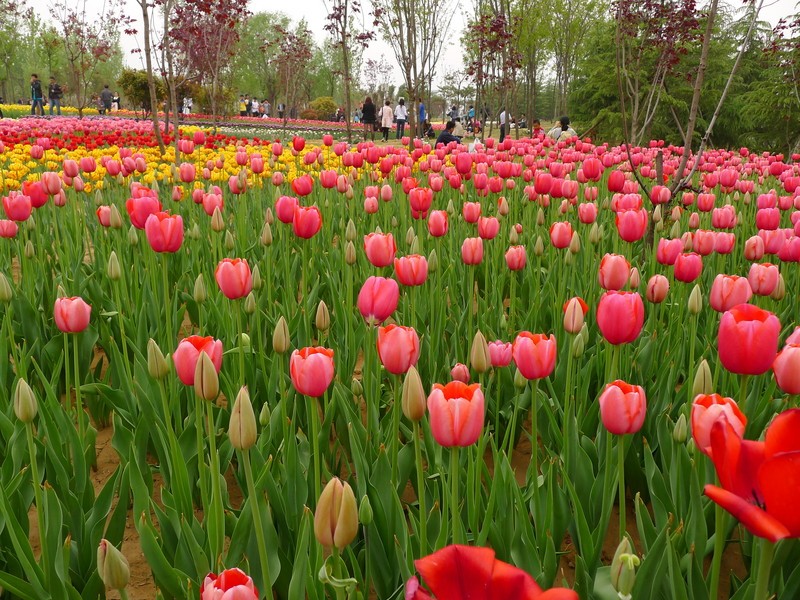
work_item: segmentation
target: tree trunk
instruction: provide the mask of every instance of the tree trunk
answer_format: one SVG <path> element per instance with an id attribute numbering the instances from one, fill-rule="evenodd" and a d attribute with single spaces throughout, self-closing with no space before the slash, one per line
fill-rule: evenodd
<path id="1" fill-rule="evenodd" d="M 150 25 L 148 8 L 148 4 L 146 0 L 140 0 L 140 5 L 142 9 L 145 62 L 146 66 L 151 107 L 151 113 L 153 124 L 153 130 L 159 149 L 161 156 L 165 155 L 166 150 L 161 131 L 158 115 L 158 103 L 152 64 L 150 34 Z"/>

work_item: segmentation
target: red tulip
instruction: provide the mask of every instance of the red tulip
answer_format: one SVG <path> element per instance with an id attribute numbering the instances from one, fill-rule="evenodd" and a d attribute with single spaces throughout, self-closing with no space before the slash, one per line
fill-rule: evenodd
<path id="1" fill-rule="evenodd" d="M 9 195 L 2 198 L 4 210 L 8 218 L 13 221 L 20 222 L 26 221 L 30 217 L 33 207 L 30 197 L 12 191 Z"/>
<path id="2" fill-rule="evenodd" d="M 658 274 L 652 276 L 648 282 L 646 292 L 646 297 L 649 302 L 656 304 L 663 302 L 667 295 L 669 290 L 669 281 L 665 276 Z"/>
<path id="3" fill-rule="evenodd" d="M 13 220 L 0 219 L 0 238 L 8 239 L 13 238 L 17 235 L 18 231 L 18 225 Z"/>
<path id="4" fill-rule="evenodd" d="M 297 198 L 288 196 L 280 196 L 275 204 L 275 209 L 276 215 L 280 221 L 286 224 L 293 222 L 295 209 L 298 205 L 298 201 Z"/>
<path id="5" fill-rule="evenodd" d="M 588 201 L 587 203 L 582 203 L 578 205 L 578 216 L 581 223 L 587 224 L 591 224 L 595 222 L 597 218 L 597 205 Z"/>
<path id="6" fill-rule="evenodd" d="M 770 369 L 776 356 L 781 326 L 777 317 L 770 312 L 749 304 L 741 304 L 724 313 L 720 322 L 718 336 L 719 358 L 724 368 L 733 373 L 755 375 L 764 373 Z"/>
<path id="7" fill-rule="evenodd" d="M 696 447 L 711 458 L 711 431 L 715 422 L 720 419 L 725 419 L 736 432 L 739 437 L 744 435 L 747 419 L 733 399 L 716 394 L 706 395 L 702 394 L 695 397 L 692 405 L 691 418 L 692 433 Z"/>
<path id="8" fill-rule="evenodd" d="M 422 285 L 426 281 L 428 274 L 428 265 L 427 260 L 424 256 L 418 255 L 409 255 L 404 257 L 394 259 L 394 264 L 395 274 L 400 284 L 410 287 Z"/>
<path id="9" fill-rule="evenodd" d="M 260 597 L 257 589 L 254 584 L 253 580 L 238 568 L 234 568 L 225 570 L 218 576 L 210 572 L 205 578 L 200 593 L 200 600 L 258 600 Z"/>
<path id="10" fill-rule="evenodd" d="M 405 374 L 410 367 L 416 365 L 420 354 L 420 342 L 416 331 L 412 328 L 392 324 L 378 329 L 377 349 L 381 362 L 387 371 L 395 375 Z"/>
<path id="11" fill-rule="evenodd" d="M 145 231 L 148 242 L 153 250 L 160 253 L 173 253 L 178 251 L 182 244 L 184 237 L 183 221 L 181 215 L 171 215 L 166 212 L 159 212 L 148 215 L 145 225 Z"/>
<path id="12" fill-rule="evenodd" d="M 101 206 L 96 209 L 96 213 L 99 223 L 104 227 L 110 227 L 110 220 L 111 208 L 108 206 Z"/>
<path id="13" fill-rule="evenodd" d="M 459 381 L 454 381 L 445 385 L 435 383 L 427 401 L 431 430 L 435 441 L 445 447 L 464 447 L 474 444 L 478 439 L 482 429 L 484 418 L 484 397 L 479 384 L 468 385 Z"/>
<path id="14" fill-rule="evenodd" d="M 646 398 L 644 390 L 641 386 L 631 385 L 619 379 L 606 385 L 603 392 L 599 398 L 599 403 L 602 422 L 607 430 L 614 435 L 621 435 L 635 433 L 642 427 L 646 413 Z"/>
<path id="15" fill-rule="evenodd" d="M 717 232 L 715 236 L 714 247 L 714 251 L 720 254 L 730 254 L 734 248 L 736 238 L 735 233 Z"/>
<path id="16" fill-rule="evenodd" d="M 709 298 L 709 303 L 714 310 L 718 312 L 724 312 L 734 307 L 734 306 L 748 302 L 753 293 L 749 283 L 746 278 L 735 275 L 731 276 L 720 274 L 715 277 L 711 290 Z"/>
<path id="17" fill-rule="evenodd" d="M 428 221 L 428 229 L 431 236 L 436 237 L 442 237 L 448 232 L 448 215 L 446 211 L 442 210 L 436 210 L 431 212 Z"/>
<path id="18" fill-rule="evenodd" d="M 293 231 L 296 236 L 303 239 L 310 239 L 320 231 L 322 224 L 322 217 L 319 208 L 315 206 L 307 207 L 296 206 L 294 211 L 293 220 Z"/>
<path id="19" fill-rule="evenodd" d="M 513 344 L 513 358 L 517 368 L 524 377 L 529 380 L 546 378 L 553 372 L 557 353 L 556 337 L 551 334 L 549 337 L 543 334 L 533 334 L 527 331 L 522 331 L 516 338 Z"/>
<path id="20" fill-rule="evenodd" d="M 477 238 L 466 238 L 462 244 L 461 253 L 463 263 L 467 265 L 477 265 L 481 263 L 483 259 L 483 240 L 479 237 Z"/>
<path id="21" fill-rule="evenodd" d="M 601 261 L 598 273 L 598 280 L 601 287 L 606 290 L 620 290 L 626 285 L 630 277 L 631 269 L 630 264 L 624 256 L 613 254 L 606 254 Z"/>
<path id="22" fill-rule="evenodd" d="M 24 181 L 22 187 L 22 195 L 30 197 L 32 208 L 40 208 L 46 204 L 49 198 L 49 196 L 41 181 L 34 182 L 28 181 Z M 82 181 L 76 177 L 74 183 L 75 191 L 82 191 L 82 189 L 77 189 L 82 185 Z M 53 195 L 58 194 L 61 190 L 60 186 Z"/>
<path id="23" fill-rule="evenodd" d="M 89 324 L 91 312 L 91 307 L 81 297 L 63 297 L 55 300 L 54 309 L 54 320 L 59 330 L 65 333 L 79 333 L 85 330 Z"/>
<path id="24" fill-rule="evenodd" d="M 291 185 L 292 189 L 297 196 L 303 197 L 309 195 L 313 189 L 313 180 L 310 175 L 306 174 L 292 180 Z"/>
<path id="25" fill-rule="evenodd" d="M 787 394 L 800 395 L 800 345 L 796 344 L 789 343 L 777 354 L 772 367 L 778 387 Z"/>
<path id="26" fill-rule="evenodd" d="M 222 195 L 209 193 L 210 194 L 203 194 L 202 199 L 203 210 L 208 216 L 212 216 L 218 207 L 221 213 L 224 208 L 224 200 Z"/>
<path id="27" fill-rule="evenodd" d="M 41 187 L 45 194 L 52 196 L 58 193 L 62 188 L 62 181 L 58 174 L 54 172 L 43 172 L 40 181 Z"/>
<path id="28" fill-rule="evenodd" d="M 615 222 L 620 238 L 627 242 L 634 242 L 640 240 L 644 235 L 646 231 L 648 222 L 648 212 L 642 209 L 637 210 L 625 210 L 616 213 Z"/>
<path id="29" fill-rule="evenodd" d="M 322 347 L 308 347 L 293 351 L 290 360 L 290 374 L 293 385 L 298 393 L 312 397 L 319 397 L 323 395 L 330 385 L 334 376 L 334 350 Z"/>
<path id="30" fill-rule="evenodd" d="M 320 172 L 319 176 L 319 180 L 322 187 L 326 189 L 331 189 L 336 187 L 338 178 L 338 171 L 330 169 Z"/>
<path id="31" fill-rule="evenodd" d="M 550 234 L 550 239 L 553 246 L 558 249 L 563 249 L 568 247 L 573 235 L 573 230 L 571 224 L 568 222 L 556 222 L 551 225 L 549 232 Z"/>
<path id="32" fill-rule="evenodd" d="M 777 266 L 769 263 L 753 263 L 748 274 L 748 280 L 752 289 L 754 294 L 762 296 L 767 296 L 771 295 L 778 283 L 778 279 L 780 274 Z"/>
<path id="33" fill-rule="evenodd" d="M 253 284 L 251 270 L 246 260 L 237 258 L 224 258 L 218 265 L 215 271 L 215 278 L 220 289 L 227 298 L 232 300 L 245 297 L 251 292 Z"/>
<path id="34" fill-rule="evenodd" d="M 664 238 L 660 238 L 658 244 L 656 257 L 658 262 L 663 265 L 674 265 L 675 262 L 678 256 L 683 250 L 683 242 L 678 238 L 669 240 Z"/>
<path id="35" fill-rule="evenodd" d="M 608 183 L 608 190 L 613 193 L 619 193 L 623 191 L 625 182 L 625 174 L 621 171 L 616 170 L 611 172 L 609 176 Z"/>
<path id="36" fill-rule="evenodd" d="M 508 366 L 511 362 L 512 358 L 512 343 L 498 340 L 499 341 L 488 342 L 488 346 L 491 365 L 496 368 Z"/>
<path id="37" fill-rule="evenodd" d="M 796 509 L 797 482 L 800 478 L 800 451 L 798 447 L 796 434 L 800 426 L 800 409 L 790 409 L 777 416 L 767 428 L 764 442 L 744 441 L 724 418 L 714 422 L 711 433 L 712 458 L 722 486 L 706 485 L 704 491 L 706 495 L 733 515 L 754 535 L 775 542 L 781 539 L 800 537 L 800 514 Z"/>
<path id="38" fill-rule="evenodd" d="M 417 219 L 426 218 L 431 206 L 433 198 L 433 190 L 429 188 L 424 188 L 416 187 L 411 189 L 408 196 L 413 218 Z M 391 194 L 387 194 L 389 199 L 391 199 Z M 391 186 L 387 189 L 391 190 Z"/>
<path id="39" fill-rule="evenodd" d="M 142 193 L 138 195 L 134 192 L 134 196 L 126 201 L 126 208 L 133 226 L 138 229 L 144 229 L 147 220 L 150 215 L 162 211 L 162 206 L 157 197 Z"/>
<path id="40" fill-rule="evenodd" d="M 462 213 L 464 220 L 468 223 L 477 223 L 479 218 L 481 214 L 481 204 L 478 202 L 465 202 L 462 207 Z"/>
<path id="41" fill-rule="evenodd" d="M 607 291 L 600 299 L 597 311 L 597 322 L 603 336 L 610 344 L 617 345 L 633 342 L 640 335 L 644 321 L 644 307 L 641 296 L 635 292 Z"/>
<path id="42" fill-rule="evenodd" d="M 364 247 L 366 255 L 370 263 L 376 267 L 384 267 L 390 265 L 394 260 L 397 248 L 393 235 L 390 233 L 386 234 L 378 233 L 370 233 L 364 237 Z"/>
<path id="43" fill-rule="evenodd" d="M 371 276 L 364 283 L 358 295 L 357 304 L 362 317 L 371 325 L 384 322 L 396 309 L 399 299 L 399 286 L 395 280 L 381 277 Z"/>
<path id="44" fill-rule="evenodd" d="M 481 238 L 487 240 L 491 240 L 495 238 L 499 232 L 500 225 L 499 220 L 495 217 L 479 217 L 478 222 L 478 233 Z"/>
<path id="45" fill-rule="evenodd" d="M 697 230 L 693 236 L 693 250 L 703 257 L 709 255 L 713 252 L 715 243 L 715 232 L 707 230 Z"/>
<path id="46" fill-rule="evenodd" d="M 526 265 L 527 259 L 526 251 L 524 246 L 519 245 L 515 246 L 512 246 L 506 251 L 505 258 L 508 268 L 513 271 L 518 271 L 524 269 Z"/>
<path id="47" fill-rule="evenodd" d="M 556 588 L 543 592 L 528 573 L 509 564 L 496 559 L 494 551 L 489 548 L 450 545 L 426 557 L 415 561 L 415 566 L 425 584 L 430 588 L 430 594 L 422 588 L 418 579 L 413 577 L 407 581 L 405 588 L 405 600 L 522 600 L 578 600 L 577 592 L 563 588 Z"/>
<path id="48" fill-rule="evenodd" d="M 196 177 L 196 169 L 194 164 L 184 162 L 179 165 L 179 178 L 181 182 L 186 183 L 190 183 L 194 181 Z"/>
<path id="49" fill-rule="evenodd" d="M 193 335 L 182 340 L 172 355 L 172 361 L 175 367 L 176 373 L 183 384 L 190 386 L 194 385 L 194 381 L 196 366 L 201 353 L 204 352 L 209 356 L 218 374 L 221 368 L 223 356 L 223 347 L 222 342 L 211 337 L 204 337 Z"/>
<path id="50" fill-rule="evenodd" d="M 692 252 L 679 254 L 675 262 L 674 269 L 675 279 L 685 283 L 690 283 L 696 280 L 700 275 L 702 271 L 702 257 L 696 253 Z"/>

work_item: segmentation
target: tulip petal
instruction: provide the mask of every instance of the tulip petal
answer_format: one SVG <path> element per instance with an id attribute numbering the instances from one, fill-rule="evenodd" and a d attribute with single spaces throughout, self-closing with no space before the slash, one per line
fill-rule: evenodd
<path id="1" fill-rule="evenodd" d="M 753 535 L 767 539 L 773 543 L 790 536 L 789 530 L 778 520 L 757 506 L 748 502 L 739 496 L 726 490 L 713 485 L 705 485 L 704 494 L 739 520 Z"/>
<path id="2" fill-rule="evenodd" d="M 759 471 L 759 484 L 764 500 L 766 511 L 774 517 L 788 529 L 792 537 L 800 537 L 800 513 L 797 509 L 796 491 L 800 488 L 800 450 L 781 454 L 766 460 Z"/>
<path id="3" fill-rule="evenodd" d="M 714 423 L 711 429 L 711 455 L 718 475 L 723 487 L 744 499 L 760 502 L 757 487 L 757 473 L 764 459 L 764 443 L 751 441 L 742 439 L 724 416 Z"/>
<path id="4" fill-rule="evenodd" d="M 765 437 L 765 453 L 768 458 L 778 453 L 787 452 L 795 452 L 800 451 L 800 438 L 797 434 L 800 429 L 800 409 L 790 409 L 783 412 L 777 416 L 767 429 Z"/>
<path id="5" fill-rule="evenodd" d="M 414 562 L 417 570 L 437 600 L 488 600 L 487 589 L 491 580 L 495 553 L 491 548 L 452 545 Z"/>
<path id="6" fill-rule="evenodd" d="M 525 571 L 502 561 L 495 560 L 489 596 L 490 600 L 527 600 L 537 597 L 541 590 L 533 578 Z"/>
<path id="7" fill-rule="evenodd" d="M 537 600 L 580 600 L 576 591 L 565 588 L 553 588 L 546 591 L 539 595 L 533 597 Z"/>

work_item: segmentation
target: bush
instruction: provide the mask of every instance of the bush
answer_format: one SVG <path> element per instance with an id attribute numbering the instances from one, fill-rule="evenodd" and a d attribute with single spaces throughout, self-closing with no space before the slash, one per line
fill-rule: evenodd
<path id="1" fill-rule="evenodd" d="M 147 111 L 151 111 L 151 102 L 149 89 L 147 72 L 143 70 L 124 69 L 117 80 L 117 84 L 121 87 L 128 106 L 126 107 L 136 111 L 143 109 Z M 166 91 L 163 82 L 160 78 L 156 78 L 155 81 L 157 99 L 160 101 L 166 97 Z"/>
<path id="2" fill-rule="evenodd" d="M 338 106 L 332 97 L 318 97 L 309 104 L 309 109 L 315 113 L 315 117 L 302 117 L 305 118 L 311 118 L 321 120 L 330 120 L 337 110 Z"/>

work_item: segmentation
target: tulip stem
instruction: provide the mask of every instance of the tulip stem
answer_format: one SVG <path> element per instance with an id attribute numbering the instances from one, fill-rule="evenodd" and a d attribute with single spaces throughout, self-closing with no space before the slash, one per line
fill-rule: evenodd
<path id="1" fill-rule="evenodd" d="M 399 480 L 398 453 L 400 420 L 402 391 L 402 383 L 399 375 L 395 377 L 394 394 L 392 406 L 391 456 L 392 464 L 392 482 L 394 486 L 402 492 Z"/>
<path id="2" fill-rule="evenodd" d="M 224 533 L 223 511 L 220 484 L 219 479 L 220 475 L 219 462 L 216 444 L 216 432 L 213 417 L 212 402 L 205 401 L 210 452 L 211 500 L 211 507 L 204 507 L 211 520 L 208 530 L 212 554 L 212 568 L 216 568 L 221 558 L 223 549 Z"/>
<path id="3" fill-rule="evenodd" d="M 167 348 L 172 348 L 175 340 L 172 327 L 171 303 L 169 289 L 168 285 L 169 281 L 167 256 L 165 254 L 162 258 L 162 279 L 164 295 L 165 313 L 165 320 L 167 335 Z"/>
<path id="4" fill-rule="evenodd" d="M 693 391 L 695 375 L 695 345 L 697 334 L 697 315 L 691 315 L 689 319 L 689 364 L 687 374 L 687 406 L 690 407 L 693 400 Z"/>
<path id="5" fill-rule="evenodd" d="M 510 273 L 510 282 L 509 305 L 508 321 L 507 322 L 509 332 L 511 335 L 515 331 L 514 324 L 514 303 L 516 292 L 516 272 L 512 271 Z"/>
<path id="6" fill-rule="evenodd" d="M 725 515 L 724 510 L 719 504 L 715 504 L 715 524 L 714 545 L 710 575 L 710 592 L 709 599 L 717 598 L 718 594 L 722 556 L 724 551 L 725 543 L 724 527 Z"/>
<path id="7" fill-rule="evenodd" d="M 249 450 L 242 451 L 243 464 L 248 492 L 248 497 L 251 507 L 256 537 L 258 548 L 263 580 L 262 589 L 268 599 L 272 597 L 271 589 L 272 585 L 267 549 L 261 517 L 261 515 L 258 504 L 258 498 L 254 483 L 251 464 L 249 454 Z"/>
<path id="8" fill-rule="evenodd" d="M 452 537 L 452 542 L 455 544 L 463 543 L 461 532 L 461 524 L 459 512 L 458 498 L 459 448 L 458 446 L 452 446 L 450 453 L 450 472 L 451 494 L 450 505 L 451 503 Z"/>
<path id="9" fill-rule="evenodd" d="M 774 544 L 767 539 L 761 539 L 761 553 L 758 566 L 757 576 L 754 600 L 767 600 L 769 597 L 769 579 L 774 553 Z"/>
<path id="10" fill-rule="evenodd" d="M 534 379 L 531 388 L 531 460 L 528 477 L 528 481 L 533 483 L 533 498 L 535 509 L 539 509 L 538 501 L 539 481 L 538 442 L 538 414 L 537 398 L 540 379 Z M 509 460 L 511 460 L 511 454 L 509 454 Z"/>
<path id="11" fill-rule="evenodd" d="M 123 600 L 128 600 L 128 595 L 125 589 L 122 589 L 118 590 L 120 594 L 120 599 Z"/>
<path id="12" fill-rule="evenodd" d="M 124 321 L 119 286 L 120 288 L 120 281 L 114 281 L 113 283 L 115 302 L 116 302 L 118 315 L 121 338 L 122 350 L 124 359 L 123 359 L 128 379 L 128 384 L 133 385 L 133 380 L 128 352 Z"/>
<path id="13" fill-rule="evenodd" d="M 84 429 L 82 420 L 83 412 L 82 397 L 80 387 L 80 377 L 79 358 L 77 334 L 72 334 L 73 348 L 74 385 L 75 388 L 76 398 L 76 408 L 79 439 L 81 446 L 82 452 L 85 452 L 84 444 L 85 440 Z"/>
<path id="14" fill-rule="evenodd" d="M 72 407 L 71 394 L 71 374 L 69 344 L 68 334 L 64 333 L 64 360 L 65 388 L 65 399 L 66 411 L 69 416 Z"/>
<path id="15" fill-rule="evenodd" d="M 44 567 L 43 571 L 49 588 L 49 567 L 51 564 L 49 555 L 50 549 L 46 542 L 45 513 L 42 500 L 42 492 L 37 461 L 32 422 L 25 426 L 30 460 L 32 481 L 36 506 L 37 519 L 41 552 L 41 563 Z"/>
<path id="16" fill-rule="evenodd" d="M 619 495 L 619 536 L 621 541 L 626 537 L 626 509 L 625 476 L 625 436 L 621 434 L 617 443 L 618 457 L 618 473 Z"/>
<path id="17" fill-rule="evenodd" d="M 748 392 L 748 386 L 750 378 L 750 375 L 744 374 L 741 376 L 740 393 L 740 400 L 739 405 L 744 412 L 747 413 L 750 407 L 747 406 Z"/>
<path id="18" fill-rule="evenodd" d="M 318 501 L 321 493 L 321 472 L 319 442 L 319 416 L 315 398 L 307 395 L 307 416 L 312 439 L 312 450 L 313 456 L 315 501 Z"/>
<path id="19" fill-rule="evenodd" d="M 245 368 L 244 351 L 245 351 L 243 339 L 242 316 L 242 304 L 243 300 L 236 301 L 236 315 L 238 339 L 237 341 L 238 347 L 240 379 L 242 385 L 246 385 L 245 374 Z"/>
<path id="20" fill-rule="evenodd" d="M 421 450 L 420 429 L 419 422 L 415 420 L 413 424 L 415 457 L 417 474 L 417 491 L 419 510 L 419 526 L 420 544 L 418 556 L 424 556 L 428 554 L 427 535 L 427 517 L 425 493 L 425 477 L 423 469 Z"/>

